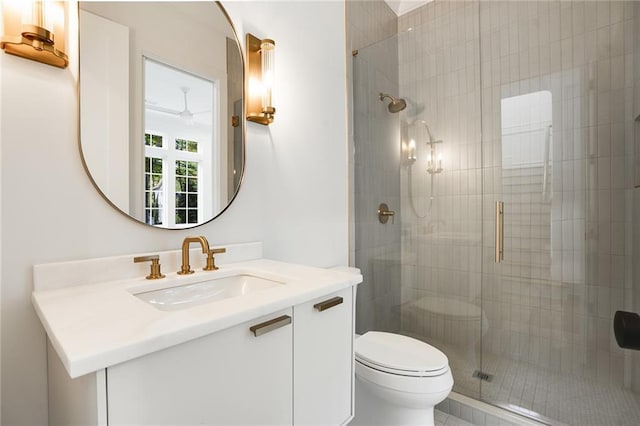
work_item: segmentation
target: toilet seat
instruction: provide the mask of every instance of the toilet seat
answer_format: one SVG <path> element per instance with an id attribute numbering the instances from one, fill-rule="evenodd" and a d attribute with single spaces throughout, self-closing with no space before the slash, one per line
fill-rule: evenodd
<path id="1" fill-rule="evenodd" d="M 396 375 L 412 377 L 433 377 L 445 374 L 449 371 L 448 360 L 444 353 L 430 345 L 419 340 L 397 334 L 373 331 L 369 331 L 355 340 L 355 360 L 360 363 L 376 370 Z"/>

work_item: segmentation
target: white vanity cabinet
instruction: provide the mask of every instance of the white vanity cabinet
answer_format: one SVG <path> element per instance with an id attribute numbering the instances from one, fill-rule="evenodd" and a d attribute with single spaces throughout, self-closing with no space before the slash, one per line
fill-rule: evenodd
<path id="1" fill-rule="evenodd" d="M 351 420 L 353 411 L 353 351 L 354 311 L 353 286 L 190 341 L 120 363 L 75 379 L 69 377 L 53 349 L 49 346 L 49 394 L 50 398 L 49 423 L 53 425 L 279 425 L 342 425 Z"/>
<path id="2" fill-rule="evenodd" d="M 171 348 L 107 368 L 108 425 L 194 425 L 198 424 L 271 425 L 292 425 L 292 308 L 271 314 Z M 249 328 L 259 326 L 255 335 Z"/>
<path id="3" fill-rule="evenodd" d="M 337 425 L 344 424 L 352 418 L 353 360 L 352 340 L 354 331 L 352 287 L 293 307 L 295 321 L 293 329 L 294 363 L 294 425 Z"/>
<path id="4" fill-rule="evenodd" d="M 128 425 L 346 425 L 353 417 L 354 364 L 353 352 L 355 287 L 363 280 L 357 270 L 327 269 L 263 259 L 261 242 L 226 245 L 226 260 L 217 271 L 200 271 L 201 264 L 192 264 L 196 272 L 190 275 L 168 274 L 161 280 L 145 280 L 146 267 L 132 261 L 134 255 L 35 265 L 32 301 L 48 337 L 47 356 L 49 425 L 115 426 Z M 178 270 L 185 255 L 184 250 L 172 250 L 158 255 L 166 270 Z M 158 293 L 169 296 L 160 303 L 154 298 Z"/>

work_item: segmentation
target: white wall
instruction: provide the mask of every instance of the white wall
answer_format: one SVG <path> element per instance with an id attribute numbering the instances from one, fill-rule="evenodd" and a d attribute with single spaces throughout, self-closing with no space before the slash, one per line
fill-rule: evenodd
<path id="1" fill-rule="evenodd" d="M 247 129 L 247 171 L 240 193 L 231 207 L 217 220 L 190 231 L 172 231 L 147 227 L 122 216 L 107 204 L 92 186 L 82 166 L 78 148 L 76 71 L 78 62 L 75 40 L 77 23 L 71 23 L 71 67 L 62 70 L 0 53 L 0 178 L 2 199 L 0 217 L 1 252 L 2 425 L 46 425 L 47 418 L 45 335 L 30 303 L 33 264 L 120 254 L 176 249 L 187 234 L 203 234 L 214 245 L 230 242 L 263 240 L 265 257 L 320 266 L 346 263 L 348 250 L 347 227 L 347 175 L 344 4 L 340 2 L 235 2 L 225 4 L 242 40 L 246 31 L 275 39 L 277 50 L 276 122 L 270 127 L 248 124 Z"/>

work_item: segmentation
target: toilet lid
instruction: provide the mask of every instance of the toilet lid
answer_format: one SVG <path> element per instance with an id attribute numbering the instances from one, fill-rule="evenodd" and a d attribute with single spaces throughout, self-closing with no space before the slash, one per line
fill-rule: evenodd
<path id="1" fill-rule="evenodd" d="M 445 354 L 427 343 L 409 337 L 391 333 L 370 331 L 355 340 L 355 355 L 357 360 L 371 367 L 396 374 L 409 375 L 436 375 L 448 369 L 448 360 Z"/>

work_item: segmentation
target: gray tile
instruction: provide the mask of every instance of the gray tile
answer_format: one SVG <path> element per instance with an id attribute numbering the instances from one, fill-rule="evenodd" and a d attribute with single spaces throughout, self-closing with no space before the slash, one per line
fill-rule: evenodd
<path id="1" fill-rule="evenodd" d="M 467 422 L 472 422 L 473 418 L 472 417 L 472 409 L 471 407 L 467 405 L 461 404 L 460 407 L 460 415 L 459 417 L 463 420 Z"/>
<path id="2" fill-rule="evenodd" d="M 477 409 L 473 409 L 472 412 L 472 421 L 473 425 L 478 426 L 485 426 L 486 424 L 486 416 L 485 412 L 482 411 Z"/>
<path id="3" fill-rule="evenodd" d="M 450 412 L 450 401 L 447 397 L 445 400 L 440 403 L 436 406 L 436 410 L 439 410 L 444 413 L 449 414 Z"/>
<path id="4" fill-rule="evenodd" d="M 461 416 L 461 405 L 456 401 L 451 400 L 450 403 L 450 410 L 449 414 L 454 417 L 460 418 Z"/>
<path id="5" fill-rule="evenodd" d="M 489 414 L 486 414 L 485 419 L 485 426 L 499 426 L 501 421 L 499 418 Z"/>
<path id="6" fill-rule="evenodd" d="M 435 409 L 437 410 L 434 410 L 434 416 L 435 424 L 438 425 L 444 425 L 448 419 L 449 415 L 444 413 L 439 410 Z"/>

